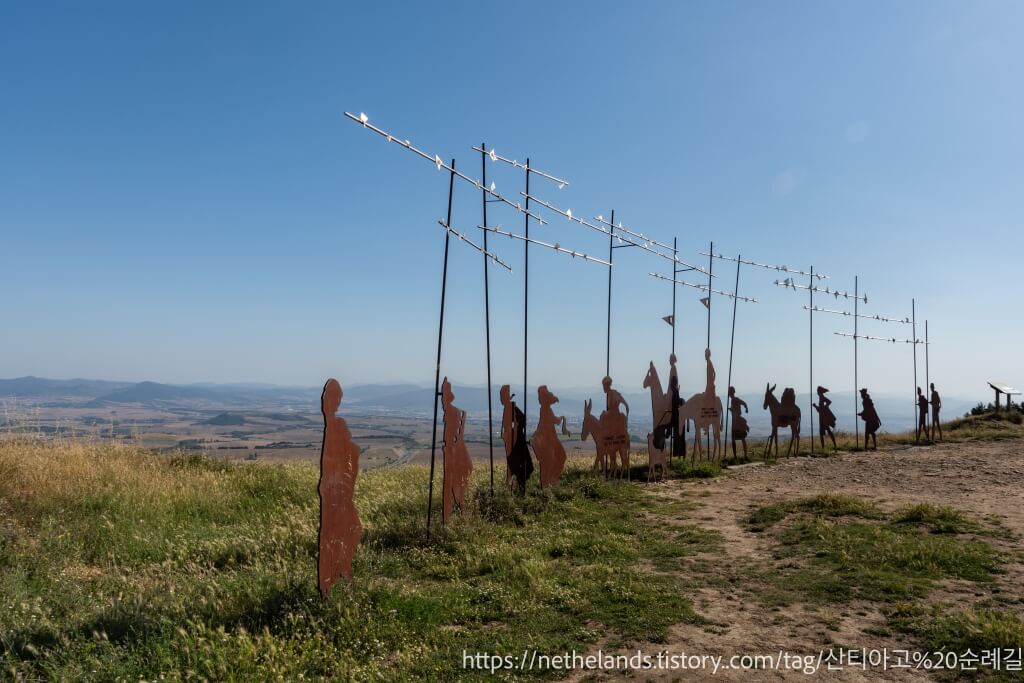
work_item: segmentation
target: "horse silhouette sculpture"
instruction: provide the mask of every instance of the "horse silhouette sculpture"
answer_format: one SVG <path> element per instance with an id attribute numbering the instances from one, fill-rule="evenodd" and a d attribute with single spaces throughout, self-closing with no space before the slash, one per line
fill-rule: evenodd
<path id="1" fill-rule="evenodd" d="M 794 388 L 785 388 L 780 402 L 773 393 L 777 385 L 766 384 L 766 390 L 764 398 L 763 409 L 770 410 L 772 425 L 772 431 L 765 450 L 766 456 L 774 442 L 776 457 L 778 453 L 778 427 L 789 427 L 791 431 L 791 436 L 787 450 L 787 457 L 793 450 L 794 441 L 796 445 L 795 454 L 799 455 L 799 445 L 801 414 L 800 408 L 796 403 L 796 397 Z"/>
<path id="2" fill-rule="evenodd" d="M 643 385 L 644 389 L 650 389 L 651 397 L 653 421 L 653 431 L 656 432 L 671 425 L 672 414 L 671 395 L 664 392 L 658 373 L 652 360 L 649 365 L 649 369 L 644 378 Z"/>
<path id="3" fill-rule="evenodd" d="M 679 418 L 681 426 L 687 419 L 694 422 L 694 443 L 691 462 L 695 462 L 698 457 L 703 457 L 702 436 L 714 435 L 714 449 L 708 454 L 709 460 L 717 457 L 720 452 L 724 452 L 721 440 L 721 433 L 723 426 L 723 406 L 720 398 L 714 395 L 711 407 L 705 406 L 706 394 L 700 392 L 684 402 L 679 409 Z"/>
<path id="4" fill-rule="evenodd" d="M 618 476 L 629 471 L 629 443 L 619 443 L 605 439 L 605 431 L 600 420 L 592 412 L 592 400 L 588 399 L 584 405 L 584 415 L 580 441 L 586 441 L 588 437 L 593 438 L 596 446 L 596 454 L 594 464 L 594 471 L 602 471 L 607 477 L 614 472 Z M 618 465 L 615 459 L 618 455 Z"/>

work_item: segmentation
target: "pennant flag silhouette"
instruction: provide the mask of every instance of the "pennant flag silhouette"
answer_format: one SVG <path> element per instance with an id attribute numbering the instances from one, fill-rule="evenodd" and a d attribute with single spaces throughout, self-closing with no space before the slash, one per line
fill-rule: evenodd
<path id="1" fill-rule="evenodd" d="M 662 319 L 663 320 L 670 326 L 674 327 L 674 316 L 672 315 L 666 315 L 668 316 L 663 316 Z"/>
<path id="2" fill-rule="evenodd" d="M 700 299 L 701 303 L 707 308 L 710 309 L 710 297 L 705 297 Z"/>

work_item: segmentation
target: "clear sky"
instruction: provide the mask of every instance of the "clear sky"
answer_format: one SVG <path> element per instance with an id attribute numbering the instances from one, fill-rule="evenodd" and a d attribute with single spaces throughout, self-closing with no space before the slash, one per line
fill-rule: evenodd
<path id="1" fill-rule="evenodd" d="M 535 179 L 534 192 L 580 216 L 608 215 L 666 242 L 678 236 L 682 258 L 696 260 L 712 239 L 716 250 L 828 273 L 830 286 L 852 288 L 855 274 L 869 297 L 868 313 L 903 317 L 916 296 L 918 320 L 930 320 L 932 378 L 950 395 L 985 398 L 989 378 L 1024 385 L 1020 296 L 1024 205 L 1024 3 L 919 1 L 898 2 L 152 3 L 10 2 L 0 12 L 0 231 L 2 235 L 0 375 L 303 384 L 433 380 L 447 177 L 426 162 L 343 119 L 342 111 L 366 112 L 373 122 L 479 177 L 481 160 L 469 147 L 482 142 L 571 181 L 565 190 Z M 539 249 L 531 250 L 530 375 L 552 387 L 598 386 L 604 372 L 607 269 Z M 805 296 L 773 287 L 774 273 L 744 268 L 739 287 L 760 303 L 739 305 L 733 376 L 740 387 L 795 386 L 806 397 L 808 335 Z M 667 371 L 671 286 L 646 274 L 669 263 L 631 248 L 616 251 L 611 364 L 617 387 L 638 391 L 649 359 Z M 452 243 L 444 369 L 457 383 L 484 381 L 482 267 L 478 253 Z M 491 270 L 495 381 L 517 381 L 522 371 L 522 245 L 504 240 L 493 247 L 515 271 Z M 851 342 L 831 334 L 850 327 L 843 317 L 816 316 L 815 381 L 846 392 L 853 389 Z M 881 392 L 912 392 L 911 346 L 864 342 L 860 359 L 860 383 Z M 685 393 L 702 389 L 705 314 L 696 291 L 679 289 L 678 349 Z M 606 257 L 607 240 L 545 211 L 551 224 L 530 234 Z M 712 345 L 722 386 L 727 372 L 731 305 L 719 298 L 714 305 Z M 472 233 L 480 222 L 480 192 L 457 183 L 453 223 Z M 514 195 L 522 189 L 522 173 L 493 164 L 487 169 L 499 192 Z M 491 204 L 489 221 L 520 232 L 523 220 L 513 210 Z M 905 326 L 865 323 L 862 333 L 908 338 Z M 716 262 L 716 288 L 732 289 L 735 270 Z"/>

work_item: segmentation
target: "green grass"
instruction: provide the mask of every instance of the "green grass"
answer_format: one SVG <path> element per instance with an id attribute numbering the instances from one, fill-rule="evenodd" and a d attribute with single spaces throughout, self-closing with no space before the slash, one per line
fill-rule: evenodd
<path id="1" fill-rule="evenodd" d="M 681 576 L 665 573 L 685 557 L 716 550 L 721 539 L 696 527 L 664 525 L 639 512 L 652 501 L 641 486 L 605 480 L 586 471 L 586 460 L 571 461 L 562 486 L 545 492 L 531 488 L 525 498 L 485 494 L 486 467 L 477 467 L 465 513 L 429 538 L 424 534 L 427 470 L 413 466 L 360 474 L 356 500 L 365 531 L 355 562 L 355 585 L 337 587 L 329 600 L 321 600 L 316 590 L 317 468 L 310 464 L 231 465 L 198 457 L 164 457 L 123 446 L 2 442 L 0 450 L 0 665 L 7 675 L 29 679 L 130 679 L 168 677 L 239 681 L 300 678 L 447 680 L 490 676 L 461 669 L 462 650 L 513 653 L 528 647 L 550 652 L 584 648 L 597 642 L 663 641 L 671 624 L 702 621 L 682 594 Z M 715 468 L 679 466 L 673 477 L 713 476 Z"/>
<path id="2" fill-rule="evenodd" d="M 924 598 L 938 580 L 955 579 L 977 582 L 991 582 L 998 569 L 998 556 L 989 544 L 972 536 L 962 535 L 981 528 L 949 508 L 921 504 L 888 516 L 868 502 L 852 497 L 827 494 L 758 508 L 750 513 L 746 522 L 751 531 L 764 531 L 786 522 L 775 536 L 779 546 L 776 557 L 783 562 L 767 578 L 772 587 L 765 593 L 768 604 L 785 604 L 801 600 L 816 602 L 847 602 L 854 599 L 887 602 Z"/>

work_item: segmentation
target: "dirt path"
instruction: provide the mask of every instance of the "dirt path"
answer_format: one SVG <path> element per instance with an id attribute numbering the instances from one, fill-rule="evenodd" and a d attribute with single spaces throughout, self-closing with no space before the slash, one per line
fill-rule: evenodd
<path id="1" fill-rule="evenodd" d="M 1024 567 L 1020 562 L 1020 542 L 1011 537 L 1024 538 L 1024 440 L 896 448 L 863 454 L 845 454 L 827 458 L 794 458 L 780 461 L 777 465 L 735 467 L 724 476 L 709 480 L 672 481 L 651 486 L 650 494 L 666 500 L 685 500 L 697 507 L 685 515 L 687 523 L 718 532 L 724 540 L 724 551 L 683 562 L 683 571 L 694 573 L 692 595 L 696 610 L 712 623 L 703 625 L 680 624 L 672 628 L 666 643 L 634 644 L 622 653 L 641 651 L 652 654 L 661 651 L 701 655 L 776 654 L 780 652 L 817 656 L 818 652 L 834 647 L 920 649 L 919 645 L 901 634 L 888 634 L 885 616 L 877 603 L 859 602 L 828 606 L 796 604 L 767 608 L 758 603 L 750 579 L 779 561 L 772 536 L 748 531 L 741 522 L 754 507 L 825 493 L 842 493 L 870 500 L 887 512 L 922 502 L 952 506 L 973 520 L 1003 526 L 1011 532 L 1007 538 L 991 542 L 1007 561 L 995 587 L 946 582 L 929 598 L 960 604 L 989 597 L 993 589 L 1020 614 L 1024 614 Z M 629 676 L 636 680 L 806 680 L 807 676 L 797 671 L 702 671 L 637 671 Z M 844 667 L 843 671 L 820 672 L 831 680 L 927 680 L 929 675 L 918 670 L 866 670 Z M 613 680 L 625 674 L 577 674 L 568 680 Z"/>

